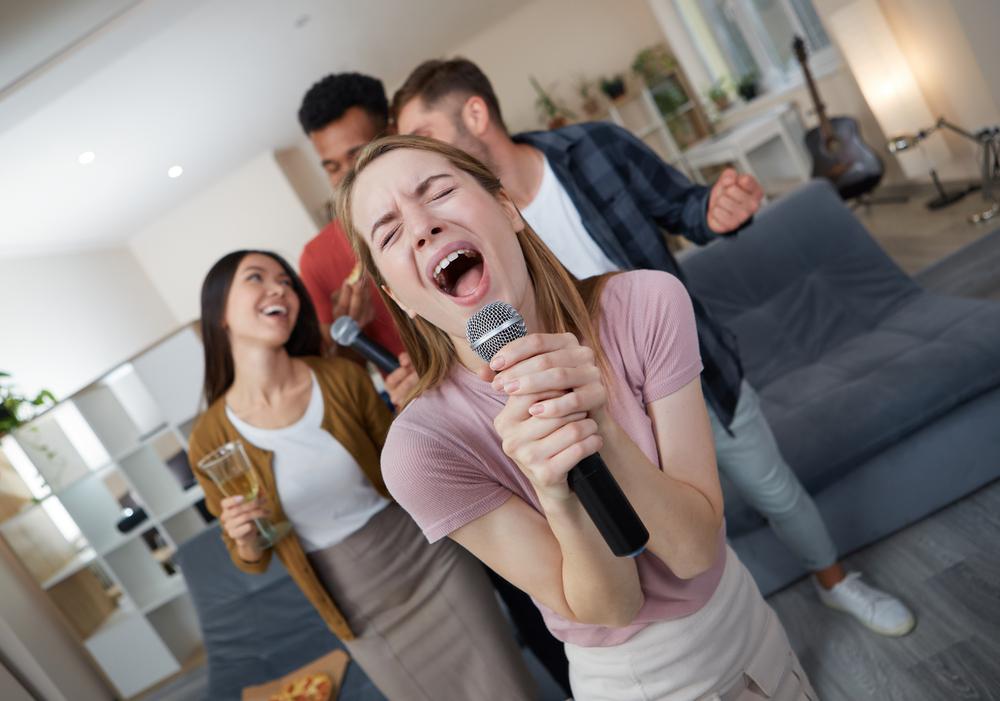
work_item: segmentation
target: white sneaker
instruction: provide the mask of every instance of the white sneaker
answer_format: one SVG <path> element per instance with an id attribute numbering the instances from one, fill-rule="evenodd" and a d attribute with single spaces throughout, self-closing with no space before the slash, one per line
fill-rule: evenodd
<path id="1" fill-rule="evenodd" d="M 897 598 L 861 581 L 861 572 L 851 572 L 840 582 L 828 591 L 812 578 L 820 599 L 828 607 L 850 614 L 871 630 L 879 634 L 892 637 L 904 636 L 913 629 L 916 623 L 913 613 Z"/>

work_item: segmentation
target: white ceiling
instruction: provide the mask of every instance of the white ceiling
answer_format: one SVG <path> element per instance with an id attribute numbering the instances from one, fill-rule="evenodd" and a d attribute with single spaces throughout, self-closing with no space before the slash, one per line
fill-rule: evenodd
<path id="1" fill-rule="evenodd" d="M 332 71 L 357 70 L 383 77 L 390 91 L 419 60 L 439 56 L 529 0 L 210 0 L 0 0 L 0 199 L 0 257 L 8 258 L 120 245 L 158 215 L 262 151 L 294 145 L 303 139 L 295 116 L 303 93 L 315 80 Z M 76 163 L 79 153 L 94 150 L 97 160 L 86 168 Z M 185 174 L 174 181 L 165 177 L 168 166 L 182 164 Z"/>

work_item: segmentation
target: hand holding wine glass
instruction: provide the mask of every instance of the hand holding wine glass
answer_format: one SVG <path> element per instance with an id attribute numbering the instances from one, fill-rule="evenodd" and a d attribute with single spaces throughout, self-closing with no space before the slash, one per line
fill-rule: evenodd
<path id="1" fill-rule="evenodd" d="M 256 472 L 252 468 L 242 443 L 238 440 L 227 443 L 198 461 L 198 468 L 210 478 L 225 498 L 220 502 L 223 508 L 220 519 L 227 535 L 235 541 L 241 552 L 241 557 L 245 554 L 252 555 L 246 560 L 251 561 L 259 558 L 260 552 L 276 544 L 291 529 L 288 522 L 272 524 L 268 518 L 269 514 L 263 503 L 258 498 L 260 487 Z"/>
<path id="2" fill-rule="evenodd" d="M 222 510 L 219 517 L 223 530 L 234 542 L 242 559 L 249 562 L 259 560 L 262 549 L 258 546 L 260 535 L 256 523 L 257 519 L 267 519 L 270 513 L 261 499 L 253 499 L 248 501 L 243 495 L 225 497 L 221 502 Z"/>

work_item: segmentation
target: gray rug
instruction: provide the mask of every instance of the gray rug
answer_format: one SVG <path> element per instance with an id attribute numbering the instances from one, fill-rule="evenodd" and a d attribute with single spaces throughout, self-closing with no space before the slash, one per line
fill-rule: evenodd
<path id="1" fill-rule="evenodd" d="M 1000 300 L 1000 229 L 997 229 L 919 272 L 913 278 L 927 289 L 938 293 L 956 296 Z"/>

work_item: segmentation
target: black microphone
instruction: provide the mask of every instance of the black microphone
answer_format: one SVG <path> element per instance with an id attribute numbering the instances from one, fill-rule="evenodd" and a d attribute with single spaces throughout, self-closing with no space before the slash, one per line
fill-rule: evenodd
<path id="1" fill-rule="evenodd" d="M 335 320 L 331 327 L 331 336 L 339 345 L 353 348 L 368 360 L 375 364 L 382 372 L 389 374 L 400 367 L 398 359 L 384 347 L 369 338 L 363 333 L 355 320 L 348 315 L 344 315 Z"/>
<path id="2" fill-rule="evenodd" d="M 644 550 L 649 538 L 649 533 L 599 454 L 592 454 L 581 461 L 568 472 L 568 483 L 614 554 L 619 557 L 635 557 Z M 472 316 L 467 323 L 467 337 L 473 350 L 487 362 L 505 345 L 527 334 L 523 318 L 511 305 L 498 301 L 486 305 Z"/>

